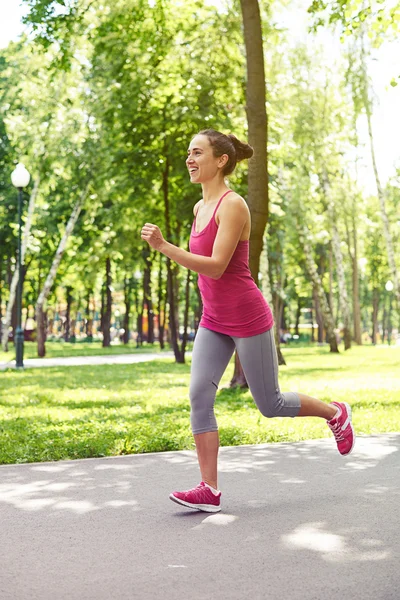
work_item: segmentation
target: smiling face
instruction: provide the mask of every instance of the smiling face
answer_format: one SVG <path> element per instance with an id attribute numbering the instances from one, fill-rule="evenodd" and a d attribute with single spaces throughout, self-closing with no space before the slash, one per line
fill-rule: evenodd
<path id="1" fill-rule="evenodd" d="M 189 146 L 186 163 L 190 176 L 191 183 L 205 183 L 217 177 L 223 177 L 223 169 L 229 156 L 225 155 L 218 157 L 214 157 L 213 149 L 206 135 L 196 135 L 192 140 Z"/>

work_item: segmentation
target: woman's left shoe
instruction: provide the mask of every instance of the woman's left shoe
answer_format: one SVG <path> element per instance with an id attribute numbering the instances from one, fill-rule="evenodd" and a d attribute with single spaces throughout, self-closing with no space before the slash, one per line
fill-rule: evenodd
<path id="1" fill-rule="evenodd" d="M 326 422 L 334 435 L 340 455 L 345 455 L 350 454 L 354 446 L 356 437 L 354 431 L 351 420 L 352 419 L 351 406 L 347 403 L 332 402 L 331 404 L 337 408 L 337 414 L 329 421 Z"/>
<path id="2" fill-rule="evenodd" d="M 222 509 L 220 505 L 221 491 L 216 496 L 209 487 L 202 481 L 197 487 L 190 490 L 180 492 L 178 491 L 173 492 L 168 496 L 171 500 L 186 507 L 206 512 L 218 512 Z"/>

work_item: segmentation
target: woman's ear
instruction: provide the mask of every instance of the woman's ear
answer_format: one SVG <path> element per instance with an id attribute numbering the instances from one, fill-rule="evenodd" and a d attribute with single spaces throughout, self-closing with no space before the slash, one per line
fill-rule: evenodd
<path id="1" fill-rule="evenodd" d="M 229 160 L 229 156 L 227 154 L 223 154 L 223 155 L 219 157 L 218 163 L 218 167 L 221 168 L 222 168 L 226 165 Z"/>

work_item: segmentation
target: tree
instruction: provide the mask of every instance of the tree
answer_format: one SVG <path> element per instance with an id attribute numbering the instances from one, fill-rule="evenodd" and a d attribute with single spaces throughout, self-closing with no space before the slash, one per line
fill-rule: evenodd
<path id="1" fill-rule="evenodd" d="M 248 194 L 247 199 L 252 217 L 252 225 L 250 238 L 249 263 L 251 274 L 258 285 L 260 265 L 260 258 L 263 246 L 264 234 L 268 219 L 268 178 L 266 88 L 262 29 L 260 9 L 258 0 L 240 0 L 242 14 L 244 39 L 246 51 L 246 69 L 247 73 L 246 88 L 246 111 L 248 127 L 248 140 L 254 151 L 254 157 L 249 161 L 248 182 Z M 230 385 L 234 386 L 247 387 L 247 382 L 236 351 L 235 356 L 235 369 Z"/>
<path id="2" fill-rule="evenodd" d="M 346 282 L 345 278 L 343 257 L 341 247 L 341 242 L 338 229 L 335 204 L 330 191 L 328 177 L 325 171 L 323 175 L 322 187 L 324 191 L 324 195 L 328 205 L 328 213 L 330 218 L 332 233 L 332 240 L 333 252 L 335 257 L 339 284 L 339 300 L 344 322 L 344 338 L 345 350 L 351 349 L 350 315 Z"/>
<path id="3" fill-rule="evenodd" d="M 400 2 L 396 2 L 389 5 L 371 0 L 337 0 L 329 3 L 322 0 L 313 0 L 308 11 L 314 15 L 314 30 L 324 24 L 327 18 L 330 24 L 339 23 L 344 34 L 352 36 L 348 56 L 349 61 L 348 78 L 353 94 L 353 100 L 357 117 L 363 109 L 367 118 L 371 157 L 380 206 L 383 230 L 398 307 L 400 308 L 400 279 L 398 274 L 389 222 L 387 216 L 385 198 L 378 171 L 376 159 L 372 126 L 372 114 L 373 106 L 370 95 L 371 87 L 367 70 L 367 61 L 370 47 L 379 47 L 384 40 L 397 35 L 399 28 L 399 20 Z M 343 42 L 346 36 L 342 36 Z"/>
<path id="4" fill-rule="evenodd" d="M 47 276 L 42 289 L 39 294 L 36 306 L 37 338 L 38 352 L 38 356 L 42 357 L 45 356 L 45 336 L 44 313 L 44 307 L 52 286 L 68 240 L 73 230 L 87 196 L 88 184 L 81 193 L 74 206 L 63 235 L 59 243 L 49 272 Z"/>

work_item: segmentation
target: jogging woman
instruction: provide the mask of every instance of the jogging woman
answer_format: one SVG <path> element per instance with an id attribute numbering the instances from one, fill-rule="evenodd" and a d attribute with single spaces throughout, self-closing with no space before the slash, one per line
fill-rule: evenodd
<path id="1" fill-rule="evenodd" d="M 355 437 L 351 421 L 351 409 L 347 403 L 332 402 L 328 404 L 309 396 L 295 392 L 281 393 L 278 382 L 278 366 L 273 330 L 273 318 L 271 310 L 251 276 L 248 263 L 251 216 L 245 200 L 226 185 L 226 177 L 233 172 L 238 162 L 253 155 L 252 148 L 232 135 L 225 135 L 209 128 L 195 136 L 190 143 L 186 162 L 191 182 L 202 185 L 202 199 L 194 206 L 194 216 L 188 252 L 165 241 L 159 227 L 147 222 L 142 229 L 141 237 L 151 246 L 179 264 L 199 274 L 198 283 L 203 303 L 203 312 L 193 347 L 190 384 L 191 426 L 194 437 L 202 480 L 198 486 L 190 490 L 170 493 L 170 499 L 187 507 L 208 512 L 218 512 L 221 508 L 217 476 L 217 461 L 219 445 L 218 428 L 214 413 L 214 402 L 220 380 L 236 348 L 252 397 L 264 417 L 285 417 L 310 416 L 324 418 L 335 436 L 339 452 L 343 455 L 349 454 L 354 446 Z"/>

